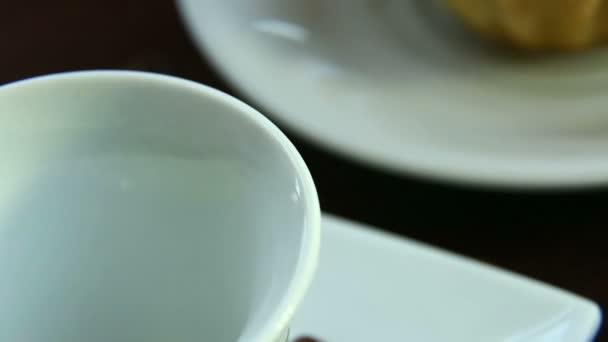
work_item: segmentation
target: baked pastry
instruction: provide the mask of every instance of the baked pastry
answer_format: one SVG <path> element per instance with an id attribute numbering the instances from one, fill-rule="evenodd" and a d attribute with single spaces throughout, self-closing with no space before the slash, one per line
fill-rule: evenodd
<path id="1" fill-rule="evenodd" d="M 608 0 L 445 0 L 450 7 L 463 18 L 466 23 L 481 34 L 489 39 L 508 43 L 516 47 L 528 50 L 551 50 L 560 51 L 579 50 L 594 46 L 608 41 Z"/>

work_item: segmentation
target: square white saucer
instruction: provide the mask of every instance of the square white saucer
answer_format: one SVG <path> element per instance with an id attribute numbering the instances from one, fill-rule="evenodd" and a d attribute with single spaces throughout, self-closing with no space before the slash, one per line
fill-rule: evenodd
<path id="1" fill-rule="evenodd" d="M 315 280 L 292 324 L 291 336 L 313 336 L 325 342 L 416 341 L 434 342 L 439 341 L 463 342 L 516 341 L 579 342 L 590 341 L 596 333 L 602 317 L 599 307 L 589 300 L 531 279 L 410 240 L 390 235 L 368 227 L 324 214 L 323 223 L 321 263 Z"/>

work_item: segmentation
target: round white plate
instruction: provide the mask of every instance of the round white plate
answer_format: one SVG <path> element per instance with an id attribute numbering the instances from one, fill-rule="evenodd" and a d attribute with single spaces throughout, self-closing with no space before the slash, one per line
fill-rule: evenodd
<path id="1" fill-rule="evenodd" d="M 593 185 L 608 182 L 608 112 L 608 56 L 604 50 L 570 57 L 530 58 L 514 56 L 483 44 L 470 33 L 435 0 L 178 0 L 178 6 L 196 42 L 222 72 L 250 98 L 269 110 L 274 118 L 333 150 L 386 169 L 463 182 L 505 186 L 552 187 Z"/>

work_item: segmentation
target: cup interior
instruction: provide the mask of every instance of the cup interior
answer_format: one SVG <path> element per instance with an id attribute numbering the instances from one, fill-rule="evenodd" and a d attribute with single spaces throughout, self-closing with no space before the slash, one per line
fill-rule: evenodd
<path id="1" fill-rule="evenodd" d="M 0 341 L 55 342 L 250 341 L 277 327 L 293 311 L 290 296 L 296 287 L 305 285 L 315 252 L 314 240 L 318 210 L 314 188 L 297 153 L 281 134 L 259 114 L 235 100 L 209 88 L 164 76 L 123 72 L 91 72 L 39 78 L 0 88 L 0 327 Z"/>

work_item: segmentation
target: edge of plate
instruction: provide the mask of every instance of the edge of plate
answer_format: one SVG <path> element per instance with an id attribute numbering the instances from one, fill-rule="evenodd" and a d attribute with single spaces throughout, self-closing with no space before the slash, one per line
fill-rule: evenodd
<path id="1" fill-rule="evenodd" d="M 446 260 L 455 261 L 464 266 L 471 272 L 489 273 L 499 277 L 519 287 L 529 287 L 542 290 L 569 303 L 570 309 L 567 315 L 577 324 L 571 327 L 569 338 L 574 338 L 578 341 L 592 341 L 599 332 L 603 318 L 600 306 L 591 300 L 563 289 L 536 279 L 453 252 L 376 228 L 369 225 L 327 213 L 322 214 L 322 226 L 329 224 L 343 231 L 347 230 L 372 239 L 380 240 L 394 246 L 405 243 L 427 257 L 439 260 Z"/>

